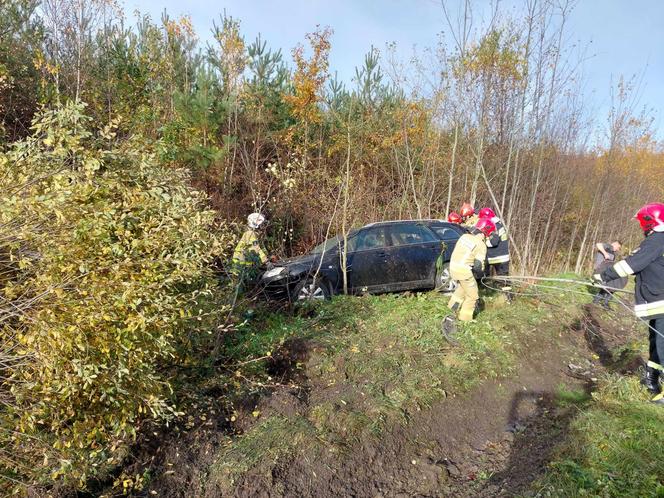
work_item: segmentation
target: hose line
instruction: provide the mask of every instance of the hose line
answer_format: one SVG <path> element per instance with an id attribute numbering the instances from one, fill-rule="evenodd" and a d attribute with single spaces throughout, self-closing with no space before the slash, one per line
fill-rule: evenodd
<path id="1" fill-rule="evenodd" d="M 525 281 L 530 280 L 544 281 L 568 283 L 579 285 L 590 286 L 611 291 L 612 292 L 617 292 L 631 294 L 631 291 L 611 287 L 590 281 L 585 281 L 569 279 L 528 276 L 500 276 L 496 278 L 507 280 L 521 280 Z"/>
<path id="2" fill-rule="evenodd" d="M 530 276 L 497 276 L 490 280 L 503 281 L 511 281 L 515 283 L 519 283 L 528 284 L 532 286 L 537 287 L 554 290 L 558 290 L 578 294 L 588 295 L 588 292 L 583 292 L 576 290 L 560 287 L 528 282 L 529 280 L 567 283 L 577 285 L 581 285 L 594 287 L 617 293 L 624 293 L 631 294 L 631 292 L 623 289 L 618 289 L 602 285 L 594 282 L 569 279 Z M 630 316 L 643 323 L 652 331 L 664 339 L 664 334 L 651 326 L 648 321 L 636 315 L 632 307 L 613 294 L 612 298 L 628 311 Z M 487 277 L 482 277 L 481 282 L 488 288 L 495 290 L 502 290 L 490 286 L 486 284 Z"/>

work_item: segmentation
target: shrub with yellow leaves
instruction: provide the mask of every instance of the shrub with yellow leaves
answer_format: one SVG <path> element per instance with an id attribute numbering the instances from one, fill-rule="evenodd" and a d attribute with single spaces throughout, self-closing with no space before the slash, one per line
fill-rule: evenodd
<path id="1" fill-rule="evenodd" d="M 70 103 L 40 114 L 33 123 L 33 135 L 0 153 L 0 382 L 0 467 L 1 472 L 15 492 L 26 486 L 61 482 L 80 486 L 121 459 L 124 449 L 143 420 L 167 420 L 177 414 L 169 399 L 171 391 L 166 367 L 182 360 L 197 331 L 209 324 L 221 310 L 213 305 L 215 281 L 209 263 L 219 252 L 224 239 L 213 226 L 214 214 L 206 209 L 203 195 L 191 188 L 185 171 L 159 166 L 147 146 L 136 139 L 118 139 L 111 124 L 99 133 L 92 133 L 82 104 Z"/>

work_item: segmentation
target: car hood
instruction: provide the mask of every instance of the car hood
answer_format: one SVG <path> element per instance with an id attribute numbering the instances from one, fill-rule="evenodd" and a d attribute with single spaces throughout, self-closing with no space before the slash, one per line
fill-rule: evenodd
<path id="1" fill-rule="evenodd" d="M 275 266 L 291 267 L 298 266 L 311 266 L 315 263 L 319 262 L 320 255 L 305 254 L 307 255 L 303 255 L 294 257 L 281 260 L 275 263 Z"/>
<path id="2" fill-rule="evenodd" d="M 328 252 L 324 254 L 308 254 L 281 260 L 275 263 L 275 267 L 281 266 L 290 269 L 300 268 L 303 267 L 310 268 L 321 263 L 321 258 L 325 262 L 335 257 L 336 253 Z"/>

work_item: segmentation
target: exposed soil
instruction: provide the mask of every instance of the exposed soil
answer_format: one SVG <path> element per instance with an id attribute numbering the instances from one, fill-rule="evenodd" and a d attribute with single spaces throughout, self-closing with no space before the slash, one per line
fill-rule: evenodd
<path id="1" fill-rule="evenodd" d="M 599 372 L 609 370 L 627 373 L 635 371 L 641 363 L 627 353 L 616 361 L 609 352 L 624 343 L 625 332 L 616 328 L 604 313 L 590 306 L 584 309 L 584 316 L 571 328 L 555 337 L 550 329 L 560 324 L 542 324 L 542 334 L 531 334 L 521 353 L 519 369 L 509 379 L 485 381 L 469 393 L 440 400 L 429 408 L 411 414 L 407 424 L 393 424 L 377 437 L 369 435 L 349 448 L 343 455 L 327 451 L 323 445 L 301 451 L 289 459 L 281 459 L 273 466 L 256 468 L 243 475 L 230 493 L 237 497 L 312 497 L 345 496 L 368 497 L 453 496 L 501 496 L 528 495 L 533 481 L 541 475 L 552 456 L 553 449 L 565 439 L 576 409 L 562 407 L 555 399 L 555 393 L 562 386 L 577 390 L 592 391 L 594 379 Z M 316 361 L 316 344 L 304 341 L 289 341 L 275 354 L 269 371 L 282 385 L 247 401 L 234 428 L 251 426 L 251 410 L 259 409 L 263 414 L 302 415 L 327 397 L 351 399 L 356 393 L 340 379 L 333 392 L 304 377 L 309 363 Z M 225 419 L 220 413 L 216 428 L 202 425 L 179 436 L 179 443 L 160 447 L 152 466 L 156 471 L 148 489 L 160 496 L 224 496 L 228 493 L 207 482 L 203 471 L 212 461 L 214 451 L 226 442 L 227 435 L 219 436 Z M 167 463 L 176 464 L 177 472 L 168 472 Z"/>
<path id="2" fill-rule="evenodd" d="M 486 382 L 466 395 L 441 400 L 430 408 L 414 415 L 407 425 L 395 425 L 380 436 L 360 442 L 344 457 L 323 452 L 279 464 L 268 473 L 257 470 L 246 475 L 235 489 L 235 496 L 315 496 L 402 497 L 419 496 L 509 496 L 527 493 L 531 484 L 543 471 L 555 446 L 565 438 L 576 410 L 560 407 L 554 400 L 556 391 L 562 384 L 571 389 L 591 390 L 594 376 L 603 369 L 614 367 L 609 350 L 619 345 L 620 334 L 592 308 L 587 307 L 583 318 L 574 328 L 554 339 L 549 331 L 533 338 L 524 347 L 523 359 L 515 376 L 505 380 Z"/>

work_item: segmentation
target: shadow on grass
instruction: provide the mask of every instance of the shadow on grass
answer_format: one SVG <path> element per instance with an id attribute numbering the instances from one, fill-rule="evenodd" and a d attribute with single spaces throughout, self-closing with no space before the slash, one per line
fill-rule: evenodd
<path id="1" fill-rule="evenodd" d="M 492 475 L 485 485 L 499 490 L 509 496 L 522 495 L 530 489 L 534 481 L 543 474 L 548 463 L 552 461 L 555 449 L 568 437 L 571 424 L 579 410 L 570 407 L 560 408 L 558 394 L 544 391 L 522 391 L 514 395 L 508 420 L 508 431 L 513 432 L 514 437 L 510 446 L 508 462 L 501 471 Z M 532 402 L 536 401 L 536 411 L 525 419 L 519 418 L 519 407 L 524 403 Z M 583 393 L 578 396 L 579 399 L 588 398 L 592 384 L 588 382 L 584 387 Z"/>
<path id="2" fill-rule="evenodd" d="M 509 460 L 502 470 L 492 475 L 486 483 L 485 490 L 513 496 L 520 496 L 532 491 L 532 486 L 545 472 L 549 463 L 554 460 L 556 450 L 569 439 L 572 424 L 582 411 L 577 408 L 587 405 L 596 386 L 595 372 L 591 368 L 579 391 L 564 391 L 556 392 L 531 390 L 515 393 L 511 402 L 507 430 L 515 434 L 509 449 Z M 640 356 L 630 349 L 623 349 L 616 356 L 616 344 L 608 344 L 605 335 L 610 334 L 597 319 L 591 306 L 583 306 L 583 316 L 572 325 L 572 330 L 582 333 L 588 349 L 596 355 L 604 371 L 611 373 L 628 374 L 637 373 L 642 363 Z M 518 417 L 521 405 L 536 401 L 536 411 L 524 419 Z"/>
<path id="3" fill-rule="evenodd" d="M 629 349 L 621 349 L 618 357 L 614 353 L 617 348 L 615 336 L 618 335 L 614 331 L 608 330 L 609 326 L 605 324 L 601 324 L 596 314 L 598 309 L 592 305 L 585 305 L 583 308 L 583 314 L 581 318 L 573 324 L 572 329 L 583 333 L 588 349 L 598 356 L 601 365 L 610 373 L 630 374 L 637 373 L 644 363 L 639 354 Z M 611 340 L 607 345 L 607 338 Z"/>

